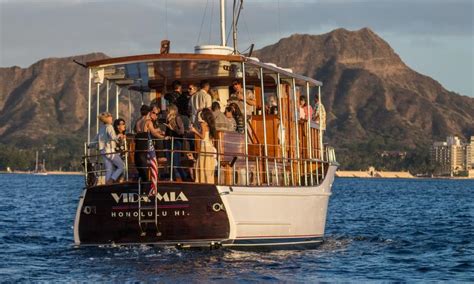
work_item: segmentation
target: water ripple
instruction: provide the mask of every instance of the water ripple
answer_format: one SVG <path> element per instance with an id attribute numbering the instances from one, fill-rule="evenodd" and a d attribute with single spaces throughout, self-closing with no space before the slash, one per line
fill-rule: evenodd
<path id="1" fill-rule="evenodd" d="M 305 250 L 233 250 L 229 249 L 213 250 L 178 250 L 174 248 L 159 248 L 151 246 L 110 246 L 77 248 L 73 246 L 72 225 L 78 198 L 83 185 L 83 178 L 76 176 L 50 176 L 0 175 L 0 190 L 4 193 L 0 198 L 0 258 L 0 276 L 3 282 L 40 282 L 49 281 L 72 282 L 240 282 L 287 282 L 408 281 L 474 281 L 474 223 L 474 181 L 464 180 L 410 180 L 340 179 L 335 182 L 334 193 L 330 202 L 325 242 L 315 249 Z"/>

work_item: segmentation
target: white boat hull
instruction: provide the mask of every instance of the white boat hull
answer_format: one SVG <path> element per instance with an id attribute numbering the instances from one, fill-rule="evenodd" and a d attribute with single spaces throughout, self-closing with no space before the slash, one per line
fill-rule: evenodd
<path id="1" fill-rule="evenodd" d="M 320 185 L 312 187 L 235 187 L 217 186 L 229 218 L 230 228 L 229 238 L 234 246 L 271 245 L 287 244 L 320 242 L 324 235 L 328 204 L 335 173 L 336 166 L 331 166 L 324 181 Z"/>

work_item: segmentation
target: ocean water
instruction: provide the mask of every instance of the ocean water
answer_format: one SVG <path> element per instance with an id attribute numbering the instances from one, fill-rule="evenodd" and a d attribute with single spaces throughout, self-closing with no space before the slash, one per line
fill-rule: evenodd
<path id="1" fill-rule="evenodd" d="M 461 281 L 474 282 L 474 180 L 446 180 L 336 179 L 329 207 L 325 241 L 319 248 L 303 250 L 243 251 L 227 249 L 213 250 L 178 250 L 174 248 L 159 248 L 147 246 L 123 247 L 98 247 L 74 248 L 72 227 L 76 206 L 84 182 L 81 176 L 37 176 L 2 174 L 0 178 L 0 282 L 58 281 L 169 282 L 246 282 L 279 281 L 302 282 L 335 281 Z"/>

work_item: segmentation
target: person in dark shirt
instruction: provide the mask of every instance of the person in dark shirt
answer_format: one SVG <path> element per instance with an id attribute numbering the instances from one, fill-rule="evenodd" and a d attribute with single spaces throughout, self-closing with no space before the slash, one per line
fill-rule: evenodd
<path id="1" fill-rule="evenodd" d="M 191 115 L 191 111 L 189 106 L 189 102 L 191 97 L 197 90 L 197 89 L 193 84 L 189 84 L 187 92 L 182 92 L 178 98 L 177 97 L 177 102 L 176 106 L 178 107 L 178 113 L 183 116 L 185 116 L 189 118 Z"/>
<path id="2" fill-rule="evenodd" d="M 170 105 L 168 108 L 167 122 L 166 127 L 167 127 L 166 134 L 173 138 L 170 140 L 168 140 L 168 147 L 167 157 L 169 161 L 173 160 L 173 166 L 172 168 L 174 181 L 188 180 L 188 176 L 181 164 L 183 145 L 183 138 L 185 134 L 185 130 L 183 122 L 178 112 L 178 108 L 174 105 Z M 170 151 L 173 150 L 173 153 Z"/>
<path id="3" fill-rule="evenodd" d="M 177 105 L 178 98 L 182 95 L 182 85 L 180 81 L 177 80 L 172 83 L 173 92 L 165 94 L 165 98 L 167 101 L 169 106 L 170 105 Z"/>

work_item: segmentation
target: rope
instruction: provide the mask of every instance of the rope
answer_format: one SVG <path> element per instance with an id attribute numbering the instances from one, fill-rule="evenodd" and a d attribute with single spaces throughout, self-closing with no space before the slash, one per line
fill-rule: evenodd
<path id="1" fill-rule="evenodd" d="M 206 6 L 204 10 L 204 12 L 201 23 L 199 32 L 198 37 L 196 44 L 197 45 L 199 45 L 199 43 L 203 27 L 205 18 L 206 15 L 209 2 L 209 0 L 206 1 Z"/>

